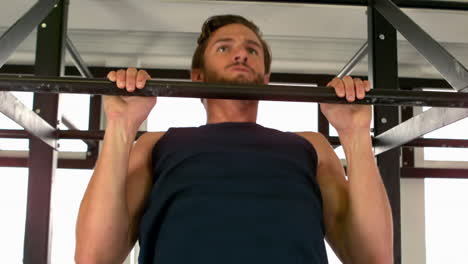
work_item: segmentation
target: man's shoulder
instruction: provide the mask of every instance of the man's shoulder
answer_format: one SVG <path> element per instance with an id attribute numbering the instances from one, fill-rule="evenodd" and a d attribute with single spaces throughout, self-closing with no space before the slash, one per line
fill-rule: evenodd
<path id="1" fill-rule="evenodd" d="M 293 132 L 296 134 L 302 137 L 314 145 L 319 144 L 328 144 L 328 141 L 324 135 L 320 133 L 316 132 L 305 131 L 303 132 Z"/>
<path id="2" fill-rule="evenodd" d="M 298 135 L 304 138 L 311 143 L 314 147 L 317 153 L 319 159 L 319 163 L 323 163 L 323 161 L 329 161 L 330 159 L 334 159 L 336 155 L 333 149 L 328 140 L 323 134 L 315 132 L 294 132 Z"/>
<path id="3" fill-rule="evenodd" d="M 135 148 L 142 149 L 152 149 L 155 144 L 164 136 L 166 132 L 164 131 L 160 131 L 162 132 L 147 132 L 141 135 L 137 140 L 135 146 Z"/>

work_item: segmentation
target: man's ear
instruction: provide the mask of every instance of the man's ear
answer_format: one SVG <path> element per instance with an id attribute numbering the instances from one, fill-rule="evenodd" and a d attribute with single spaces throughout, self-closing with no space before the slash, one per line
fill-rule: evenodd
<path id="1" fill-rule="evenodd" d="M 270 81 L 270 73 L 266 74 L 264 76 L 264 84 L 268 84 Z"/>
<path id="2" fill-rule="evenodd" d="M 204 79 L 203 71 L 200 69 L 192 69 L 191 72 L 191 80 L 194 82 L 202 82 Z"/>

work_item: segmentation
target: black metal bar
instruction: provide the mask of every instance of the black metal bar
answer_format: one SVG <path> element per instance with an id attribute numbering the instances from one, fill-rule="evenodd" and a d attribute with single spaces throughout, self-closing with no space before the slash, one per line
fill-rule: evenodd
<path id="1" fill-rule="evenodd" d="M 454 1 L 438 0 L 440 1 L 434 0 L 402 0 L 397 2 L 400 7 L 407 8 L 419 8 L 428 9 L 447 10 L 468 11 L 468 2 L 464 1 Z"/>
<path id="2" fill-rule="evenodd" d="M 8 29 L 0 38 L 0 69 L 23 40 L 33 31 L 36 27 L 50 12 L 57 3 L 57 0 L 40 0 L 27 12 Z"/>
<path id="3" fill-rule="evenodd" d="M 368 36 L 369 50 L 368 54 L 369 72 L 369 79 L 372 85 L 376 90 L 383 89 L 393 89 L 398 93 L 398 74 L 397 51 L 397 36 L 396 31 L 375 8 L 372 1 L 369 1 L 368 14 Z M 401 264 L 401 228 L 400 181 L 400 163 L 401 149 L 397 148 L 377 157 L 377 161 L 382 179 L 386 188 L 392 210 L 394 239 L 394 264 Z M 394 106 L 374 106 L 374 133 L 378 135 L 400 122 L 399 117 L 399 108 Z"/>
<path id="4" fill-rule="evenodd" d="M 411 141 L 401 146 L 406 148 L 423 147 L 427 147 L 448 148 L 468 148 L 468 140 L 462 139 L 442 139 L 424 138 L 420 138 Z M 338 137 L 327 137 L 328 140 L 332 146 L 340 146 L 340 142 Z"/>
<path id="5" fill-rule="evenodd" d="M 444 10 L 451 10 L 468 11 L 468 2 L 462 1 L 455 1 L 433 0 L 401 0 L 397 2 L 400 7 L 411 8 L 433 9 Z M 303 4 L 316 4 L 337 5 L 360 6 L 367 6 L 369 1 L 365 0 L 267 0 L 262 2 L 282 3 Z M 232 0 L 238 2 L 250 2 L 252 1 L 246 0 Z M 231 0 L 225 0 L 228 1 L 233 1 Z"/>
<path id="6" fill-rule="evenodd" d="M 93 95 L 90 96 L 89 115 L 88 126 L 88 130 L 92 131 L 96 131 L 100 129 L 101 114 L 102 98 L 101 96 Z M 96 140 L 92 142 L 96 143 L 95 144 L 95 147 L 90 147 L 92 146 L 88 145 L 88 152 L 87 159 L 93 160 L 93 164 L 97 161 L 99 149 L 99 142 Z"/>
<path id="7" fill-rule="evenodd" d="M 66 46 L 67 50 L 71 56 L 74 63 L 77 68 L 82 76 L 88 78 L 93 78 L 93 76 L 84 62 L 78 51 L 69 37 L 67 35 L 66 42 Z"/>
<path id="8" fill-rule="evenodd" d="M 8 92 L 0 92 L 0 112 L 1 112 L 24 128 L 30 133 L 50 146 L 50 147 L 54 148 L 56 147 L 55 140 L 55 128 L 50 125 L 35 112 L 30 109 L 15 97 L 12 93 Z"/>
<path id="9" fill-rule="evenodd" d="M 0 167 L 28 167 L 28 159 L 24 158 L 16 157 L 0 157 Z"/>
<path id="10" fill-rule="evenodd" d="M 433 65 L 452 86 L 452 87 L 458 91 L 466 90 L 468 93 L 468 70 L 445 49 L 419 26 L 414 22 L 390 0 L 375 0 L 375 7 L 422 55 Z"/>
<path id="11" fill-rule="evenodd" d="M 61 120 L 62 122 L 68 129 L 73 130 L 79 130 L 69 119 L 64 116 L 62 116 Z M 97 146 L 96 142 L 91 140 L 83 140 L 86 145 L 87 143 L 88 148 L 96 148 Z"/>
<path id="12" fill-rule="evenodd" d="M 442 139 L 424 138 L 420 138 L 411 141 L 402 146 L 409 147 L 434 147 L 453 148 L 468 148 L 468 140 L 466 139 Z"/>
<path id="13" fill-rule="evenodd" d="M 94 167 L 95 161 L 90 160 L 86 159 L 69 159 L 59 158 L 57 161 L 57 168 L 66 169 L 93 169 Z M 28 158 L 22 157 L 0 157 L 0 167 L 27 167 L 30 162 Z"/>
<path id="14" fill-rule="evenodd" d="M 105 130 L 94 131 L 90 131 L 72 130 L 59 130 L 58 132 L 59 138 L 66 139 L 79 139 L 98 140 L 102 140 L 104 137 Z M 142 135 L 148 131 L 138 131 L 135 139 L 137 139 Z"/>
<path id="15" fill-rule="evenodd" d="M 5 76 L 0 78 L 0 91 L 25 91 L 39 93 L 67 93 L 90 94 L 150 96 L 209 98 L 234 99 L 291 101 L 331 103 L 349 103 L 343 98 L 338 98 L 335 94 L 333 89 L 324 87 L 312 87 L 281 85 L 249 85 L 227 84 L 211 84 L 195 82 L 149 81 L 144 89 L 130 93 L 125 90 L 115 88 L 115 84 L 103 79 L 52 78 L 44 77 L 17 77 Z M 388 89 L 374 89 L 366 95 L 365 99 L 354 102 L 359 104 L 394 105 L 419 106 L 458 107 L 468 107 L 468 94 L 459 94 L 447 92 L 403 91 L 396 91 Z"/>
<path id="16" fill-rule="evenodd" d="M 272 82 L 283 83 L 303 83 L 316 84 L 319 86 L 326 86 L 327 83 L 335 77 L 334 75 L 320 74 L 308 74 L 286 73 L 272 73 L 270 79 Z M 443 79 L 432 79 L 416 78 L 400 77 L 399 79 L 400 89 L 409 90 L 421 88 L 429 88 L 448 89 L 452 90 L 451 86 Z M 153 76 L 168 79 L 190 79 L 190 75 L 187 70 L 169 69 L 146 69 L 151 76 Z M 0 68 L 0 73 L 9 74 L 32 74 L 33 71 L 32 66 L 24 65 L 11 65 L 7 64 Z M 105 77 L 109 71 L 117 69 L 113 67 L 90 67 L 89 69 L 94 76 L 99 77 Z M 67 66 L 65 71 L 67 76 L 78 76 L 81 74 L 72 66 Z M 364 79 L 368 76 L 356 76 Z"/>
<path id="17" fill-rule="evenodd" d="M 101 96 L 91 95 L 90 98 L 89 120 L 88 125 L 88 130 L 95 131 L 93 130 L 98 130 L 100 129 L 101 109 L 102 104 L 102 100 Z"/>
<path id="18" fill-rule="evenodd" d="M 79 130 L 67 117 L 63 116 L 61 117 L 61 121 L 65 127 L 66 126 L 68 129 L 75 130 Z"/>
<path id="19" fill-rule="evenodd" d="M 29 139 L 30 135 L 26 130 L 14 129 L 0 129 L 0 138 L 6 138 L 25 139 Z"/>
<path id="20" fill-rule="evenodd" d="M 29 163 L 28 195 L 23 259 L 23 263 L 28 264 L 45 264 L 50 263 L 50 212 L 52 183 L 57 165 L 57 151 L 40 141 L 34 138 L 30 140 Z M 68 4 L 68 0 L 63 0 L 57 5 L 38 28 L 37 39 L 35 73 L 38 75 L 59 76 L 63 75 L 64 65 L 65 38 L 67 26 Z M 35 94 L 32 108 L 41 110 L 40 115 L 53 127 L 57 127 L 58 107 L 58 102 L 59 96 L 55 94 Z"/>
<path id="21" fill-rule="evenodd" d="M 327 119 L 323 114 L 321 111 L 319 105 L 318 108 L 318 132 L 327 137 L 330 135 L 329 128 L 330 125 Z"/>
<path id="22" fill-rule="evenodd" d="M 468 179 L 468 169 L 441 168 L 424 168 L 403 167 L 401 170 L 401 178 L 419 178 L 423 179 L 428 178 L 459 179 Z"/>
<path id="23" fill-rule="evenodd" d="M 402 148 L 402 156 L 403 166 L 407 166 L 414 167 L 415 163 L 415 155 L 414 148 L 412 147 L 405 147 L 407 148 Z M 413 107 L 402 107 L 401 112 L 401 119 L 404 121 L 408 120 L 414 117 L 414 114 Z"/>
<path id="24" fill-rule="evenodd" d="M 338 74 L 337 76 L 338 78 L 342 78 L 347 75 L 351 74 L 355 67 L 368 53 L 368 42 L 366 41 L 363 45 L 351 59 L 343 68 Z"/>
<path id="25" fill-rule="evenodd" d="M 375 155 L 378 155 L 399 146 L 418 138 L 430 132 L 455 122 L 464 118 L 468 117 L 468 109 L 456 109 L 436 108 L 432 108 L 408 120 L 377 136 L 376 137 L 376 143 L 374 151 Z"/>

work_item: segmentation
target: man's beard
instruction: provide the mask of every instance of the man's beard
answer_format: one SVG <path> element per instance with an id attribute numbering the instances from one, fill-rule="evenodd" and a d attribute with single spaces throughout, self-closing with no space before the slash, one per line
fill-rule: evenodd
<path id="1" fill-rule="evenodd" d="M 264 84 L 264 79 L 263 75 L 257 73 L 252 69 L 249 67 L 245 65 L 239 64 L 233 64 L 235 65 L 230 65 L 225 68 L 227 68 L 240 65 L 248 67 L 253 73 L 254 75 L 254 79 L 252 80 L 247 79 L 244 75 L 240 74 L 236 76 L 233 78 L 228 78 L 221 76 L 215 72 L 205 68 L 203 71 L 204 75 L 204 82 L 211 83 L 215 83 L 236 84 Z"/>
<path id="2" fill-rule="evenodd" d="M 247 79 L 245 76 L 240 74 L 231 79 L 226 78 L 220 75 L 215 72 L 208 69 L 207 68 L 203 69 L 204 78 L 203 82 L 212 83 L 235 84 L 264 84 L 264 76 L 255 72 L 254 70 L 247 66 L 242 65 L 248 67 L 254 74 L 255 78 L 252 80 Z M 252 105 L 257 105 L 259 101 L 255 100 L 235 100 L 242 104 L 243 106 L 248 107 Z M 225 68 L 233 66 L 241 65 L 243 64 L 233 64 L 235 65 L 230 65 Z M 202 102 L 207 99 L 201 98 Z"/>

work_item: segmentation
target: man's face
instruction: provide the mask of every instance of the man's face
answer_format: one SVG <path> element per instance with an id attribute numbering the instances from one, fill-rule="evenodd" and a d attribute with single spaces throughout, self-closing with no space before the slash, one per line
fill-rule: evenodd
<path id="1" fill-rule="evenodd" d="M 231 24 L 220 28 L 213 33 L 208 42 L 204 55 L 204 69 L 200 71 L 199 81 L 209 82 L 234 83 L 246 83 L 267 84 L 269 80 L 269 75 L 265 73 L 263 46 L 255 33 L 245 26 L 240 24 Z"/>

